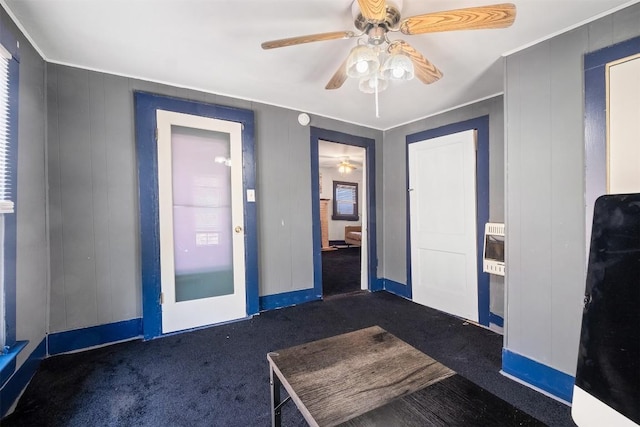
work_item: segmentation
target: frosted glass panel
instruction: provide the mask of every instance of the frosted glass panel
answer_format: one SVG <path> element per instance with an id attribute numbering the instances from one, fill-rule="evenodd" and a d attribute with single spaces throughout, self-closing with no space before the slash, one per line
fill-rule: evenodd
<path id="1" fill-rule="evenodd" d="M 234 294 L 233 273 L 231 199 L 231 183 L 230 142 L 228 134 L 176 126 L 172 126 L 171 140 L 172 156 L 173 216 L 175 278 L 175 288 L 176 302 Z"/>

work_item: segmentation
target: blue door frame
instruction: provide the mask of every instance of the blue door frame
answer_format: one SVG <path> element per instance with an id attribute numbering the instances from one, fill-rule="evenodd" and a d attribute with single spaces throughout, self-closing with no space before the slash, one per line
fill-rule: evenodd
<path id="1" fill-rule="evenodd" d="M 164 110 L 242 123 L 243 127 L 242 135 L 243 155 L 243 194 L 247 194 L 247 189 L 255 189 L 254 132 L 254 115 L 253 111 L 164 96 L 142 92 L 134 92 L 136 140 L 139 192 L 142 292 L 143 310 L 143 333 L 145 339 L 151 339 L 162 335 L 160 295 L 161 290 L 158 200 L 158 175 L 156 129 L 156 110 Z M 259 312 L 257 221 L 256 202 L 249 202 L 243 196 L 245 241 L 245 267 L 247 316 Z"/>
<path id="2" fill-rule="evenodd" d="M 318 295 L 322 295 L 322 272 L 320 208 L 319 173 L 319 150 L 318 146 L 319 140 L 361 147 L 365 149 L 366 155 L 367 210 L 368 252 L 368 290 L 373 291 L 383 290 L 381 282 L 377 277 L 376 213 L 375 178 L 375 140 L 368 138 L 356 136 L 340 132 L 311 127 L 310 132 L 311 154 L 311 165 L 313 232 L 314 287 L 314 292 Z"/>

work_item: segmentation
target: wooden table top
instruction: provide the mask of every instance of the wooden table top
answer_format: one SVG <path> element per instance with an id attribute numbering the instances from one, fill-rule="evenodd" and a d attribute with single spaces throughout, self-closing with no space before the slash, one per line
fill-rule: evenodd
<path id="1" fill-rule="evenodd" d="M 379 327 L 372 327 L 270 353 L 266 356 L 274 371 L 306 420 L 312 426 L 333 426 L 373 410 L 455 374 L 455 372 Z"/>

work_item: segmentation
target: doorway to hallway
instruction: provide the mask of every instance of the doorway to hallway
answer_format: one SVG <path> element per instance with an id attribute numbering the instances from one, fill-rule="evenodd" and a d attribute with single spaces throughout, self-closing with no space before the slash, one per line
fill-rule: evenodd
<path id="1" fill-rule="evenodd" d="M 353 265 L 355 256 L 350 258 L 350 276 L 353 276 L 353 270 L 360 269 L 360 281 L 355 278 L 350 279 L 352 288 L 354 282 L 360 284 L 359 289 L 378 290 L 375 223 L 375 140 L 313 127 L 311 129 L 312 219 L 314 267 L 314 288 L 319 294 L 326 295 L 323 287 L 323 252 L 339 252 L 335 256 L 329 255 L 324 258 L 340 258 L 339 251 L 359 246 L 360 264 Z M 335 144 L 334 148 L 343 149 L 343 156 L 337 160 L 321 158 L 320 147 L 327 144 Z M 360 240 L 359 245 L 353 242 L 348 244 L 345 237 L 345 230 L 357 224 Z M 351 171 L 361 170 L 360 180 L 348 178 L 354 176 L 344 170 L 340 171 L 338 165 L 344 161 L 354 167 Z M 351 158 L 360 149 L 361 163 L 356 164 Z M 320 164 L 325 161 L 332 164 L 331 168 L 323 169 Z M 328 290 L 330 295 L 336 290 Z M 352 249 L 356 254 L 358 250 Z"/>

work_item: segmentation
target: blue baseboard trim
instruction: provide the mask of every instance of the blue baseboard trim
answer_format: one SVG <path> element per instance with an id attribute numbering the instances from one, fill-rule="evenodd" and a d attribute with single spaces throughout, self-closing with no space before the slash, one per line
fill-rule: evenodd
<path id="1" fill-rule="evenodd" d="M 504 321 L 503 317 L 500 316 L 491 312 L 489 314 L 489 323 L 492 323 L 500 327 L 504 327 Z"/>
<path id="2" fill-rule="evenodd" d="M 57 333 L 53 333 L 48 336 L 48 354 L 53 355 L 110 343 L 134 338 L 138 337 L 142 337 L 142 318 L 137 318 L 113 323 Z"/>
<path id="3" fill-rule="evenodd" d="M 378 278 L 374 278 L 376 279 L 371 280 L 371 285 L 370 292 L 374 292 L 383 291 L 384 289 L 384 279 Z"/>
<path id="4" fill-rule="evenodd" d="M 27 359 L 0 390 L 0 418 L 4 417 L 13 404 L 36 372 L 41 362 L 46 356 L 46 341 L 44 338 L 39 345 L 34 350 Z"/>
<path id="5" fill-rule="evenodd" d="M 387 279 L 381 279 L 383 286 L 384 290 L 404 298 L 411 299 L 411 293 L 409 287 L 405 285 L 395 281 Z"/>
<path id="6" fill-rule="evenodd" d="M 15 371 L 16 365 L 16 359 L 18 355 L 27 345 L 29 341 L 18 341 L 4 354 L 0 354 L 0 387 L 2 387 Z"/>
<path id="7" fill-rule="evenodd" d="M 322 295 L 313 288 L 303 290 L 288 292 L 273 295 L 261 296 L 259 300 L 260 311 L 264 311 L 269 310 L 291 306 L 303 303 L 322 299 Z"/>
<path id="8" fill-rule="evenodd" d="M 575 378 L 572 376 L 518 354 L 503 348 L 502 355 L 502 370 L 506 373 L 542 390 L 558 398 L 567 402 L 572 402 L 573 389 Z"/>

